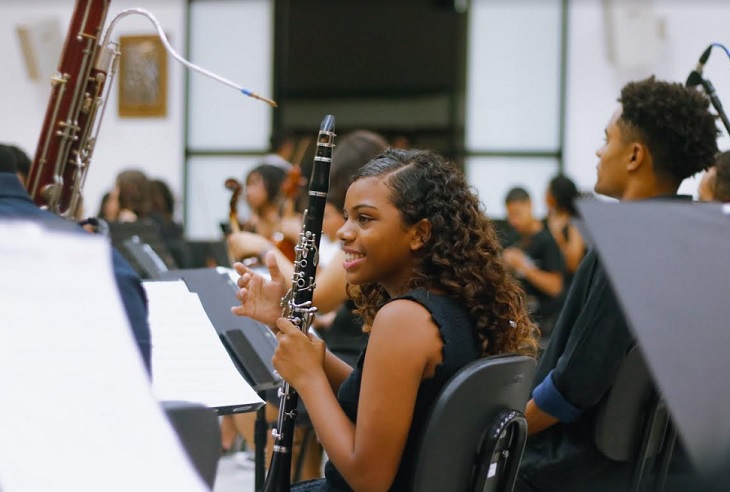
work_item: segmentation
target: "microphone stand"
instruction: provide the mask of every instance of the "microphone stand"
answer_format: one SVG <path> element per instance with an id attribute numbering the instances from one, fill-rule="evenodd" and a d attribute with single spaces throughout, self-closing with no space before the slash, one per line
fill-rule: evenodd
<path id="1" fill-rule="evenodd" d="M 729 136 L 730 134 L 730 121 L 724 111 L 721 103 L 717 95 L 714 87 L 712 83 L 707 79 L 703 77 L 699 76 L 699 82 L 702 86 L 707 94 L 710 100 L 713 107 L 714 107 L 723 123 Z"/>

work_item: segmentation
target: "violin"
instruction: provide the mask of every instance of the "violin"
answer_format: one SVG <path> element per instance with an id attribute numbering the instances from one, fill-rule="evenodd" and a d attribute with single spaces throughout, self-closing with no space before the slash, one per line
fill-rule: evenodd
<path id="1" fill-rule="evenodd" d="M 241 228 L 238 219 L 237 207 L 243 187 L 240 182 L 233 178 L 228 178 L 225 182 L 225 187 L 232 192 L 232 193 L 229 205 L 229 223 L 232 233 L 240 232 Z"/>
<path id="2" fill-rule="evenodd" d="M 291 168 L 288 173 L 280 188 L 282 200 L 280 211 L 280 217 L 290 216 L 294 214 L 294 204 L 302 187 L 301 183 L 302 177 L 301 166 L 294 164 Z M 285 237 L 282 232 L 278 231 L 273 234 L 272 240 L 277 248 L 292 262 L 296 257 L 295 247 L 296 243 Z"/>

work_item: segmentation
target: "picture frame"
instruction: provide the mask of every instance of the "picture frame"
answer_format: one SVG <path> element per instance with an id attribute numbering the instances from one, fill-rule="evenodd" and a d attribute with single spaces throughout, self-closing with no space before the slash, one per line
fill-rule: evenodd
<path id="1" fill-rule="evenodd" d="M 118 96 L 118 113 L 120 117 L 165 117 L 167 113 L 167 53 L 158 35 L 135 35 L 133 36 L 120 36 L 120 53 Z"/>

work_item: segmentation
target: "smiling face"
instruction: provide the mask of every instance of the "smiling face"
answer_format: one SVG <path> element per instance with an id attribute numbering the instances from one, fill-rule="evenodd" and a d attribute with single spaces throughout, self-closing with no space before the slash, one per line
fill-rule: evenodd
<path id="1" fill-rule="evenodd" d="M 622 112 L 620 107 L 613 114 L 605 130 L 605 137 L 604 144 L 595 152 L 599 160 L 597 167 L 597 180 L 594 188 L 597 193 L 615 198 L 622 198 L 627 185 L 629 175 L 627 166 L 636 158 L 633 149 L 634 145 L 625 136 L 619 123 Z"/>
<path id="2" fill-rule="evenodd" d="M 368 177 L 357 180 L 348 189 L 345 202 L 345 224 L 337 231 L 337 238 L 341 241 L 346 257 L 343 267 L 345 268 L 347 282 L 355 285 L 371 283 L 380 283 L 392 297 L 400 292 L 412 277 L 417 264 L 417 252 L 424 244 L 418 225 L 407 226 L 403 221 L 400 212 L 389 199 L 389 190 L 383 178 Z"/>

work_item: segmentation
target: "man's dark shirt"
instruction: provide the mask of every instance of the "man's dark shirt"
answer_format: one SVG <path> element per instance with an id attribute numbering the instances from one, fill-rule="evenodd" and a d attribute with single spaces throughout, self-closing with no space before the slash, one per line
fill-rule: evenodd
<path id="1" fill-rule="evenodd" d="M 596 406 L 615 382 L 625 355 L 636 343 L 601 262 L 595 251 L 591 249 L 580 264 L 548 345 L 541 357 L 536 370 L 532 398 L 541 410 L 559 419 L 558 423 L 539 433 L 529 437 L 525 448 L 515 492 L 534 491 L 554 491 L 589 492 L 625 490 L 632 463 L 612 461 L 601 454 L 594 444 L 594 429 Z M 672 196 L 676 199 L 691 199 L 691 197 Z"/>
<path id="2" fill-rule="evenodd" d="M 119 291 L 139 349 L 148 372 L 151 370 L 151 347 L 150 330 L 148 322 L 147 298 L 139 277 L 118 251 L 112 247 L 113 257 L 113 269 Z M 54 229 L 87 234 L 78 224 L 41 209 L 34 204 L 27 192 L 23 187 L 15 173 L 0 172 L 0 218 L 22 219 L 36 221 Z"/>
<path id="3" fill-rule="evenodd" d="M 577 272 L 550 341 L 538 364 L 533 395 L 538 407 L 562 421 L 540 433 L 528 438 L 520 470 L 520 479 L 529 482 L 539 491 L 566 490 L 601 490 L 596 484 L 625 479 L 627 464 L 607 460 L 596 448 L 593 439 L 594 408 L 614 382 L 624 356 L 635 342 L 596 253 L 591 250 L 583 260 Z"/>

